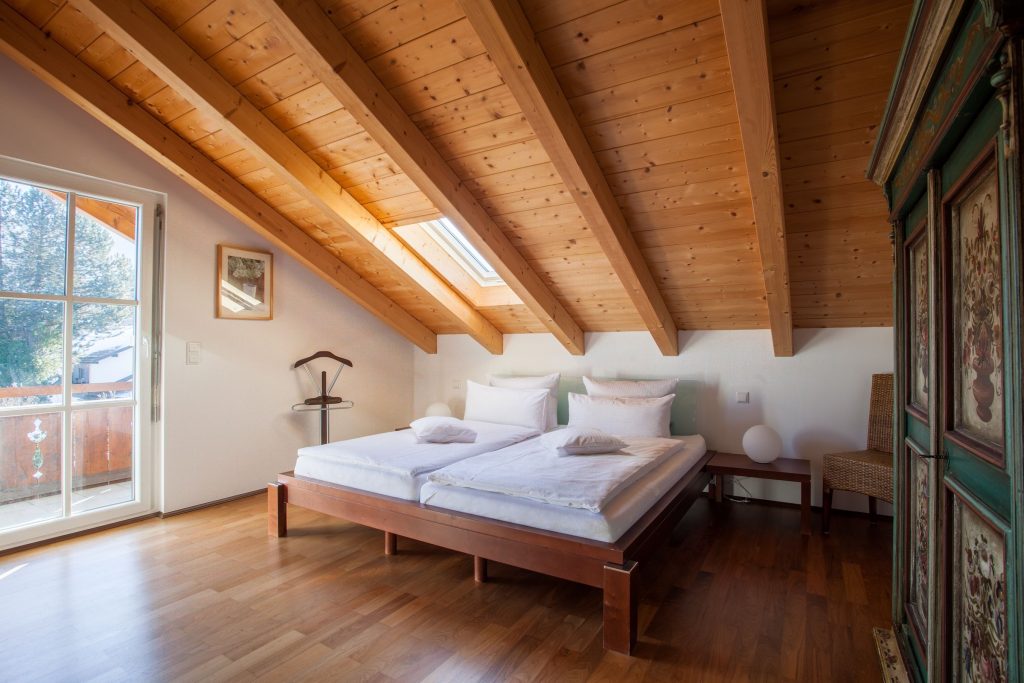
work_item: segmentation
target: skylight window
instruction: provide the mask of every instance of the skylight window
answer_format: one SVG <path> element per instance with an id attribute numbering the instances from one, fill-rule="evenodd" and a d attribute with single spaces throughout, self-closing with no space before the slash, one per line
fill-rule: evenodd
<path id="1" fill-rule="evenodd" d="M 421 223 L 421 227 L 454 259 L 482 286 L 497 286 L 505 284 L 496 271 L 449 219 L 443 217 L 438 220 Z"/>

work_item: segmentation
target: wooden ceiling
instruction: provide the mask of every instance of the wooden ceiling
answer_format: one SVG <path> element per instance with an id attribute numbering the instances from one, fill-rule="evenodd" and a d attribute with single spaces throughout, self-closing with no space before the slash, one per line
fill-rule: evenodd
<path id="1" fill-rule="evenodd" d="M 572 354 L 585 352 L 583 331 L 648 330 L 663 354 L 678 353 L 676 329 L 771 328 L 777 355 L 792 355 L 792 328 L 890 325 L 892 260 L 885 200 L 864 175 L 910 11 L 909 0 L 768 0 L 627 0 L 5 0 L 0 6 L 0 49 L 430 353 L 439 334 L 467 333 L 493 353 L 501 353 L 503 333 L 551 331 Z M 484 295 L 423 244 L 420 232 L 395 228 L 443 216 L 450 218 L 495 267 L 509 286 Z"/>

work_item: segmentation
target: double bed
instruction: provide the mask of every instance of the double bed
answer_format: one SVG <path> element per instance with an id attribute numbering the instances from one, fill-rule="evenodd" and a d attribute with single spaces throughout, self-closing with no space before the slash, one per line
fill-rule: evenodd
<path id="1" fill-rule="evenodd" d="M 558 478 L 584 482 L 601 476 L 603 456 L 557 457 L 545 454 L 536 434 L 485 428 L 476 444 L 420 444 L 416 459 L 388 457 L 388 448 L 407 449 L 414 440 L 408 430 L 370 437 L 371 449 L 351 447 L 352 441 L 301 450 L 295 471 L 281 474 L 268 486 L 269 534 L 287 536 L 287 503 L 383 530 L 386 554 L 395 554 L 400 536 L 473 555 L 475 580 L 486 581 L 488 559 L 603 589 L 603 638 L 605 648 L 629 654 L 635 644 L 637 595 L 640 563 L 668 537 L 678 521 L 711 480 L 705 466 L 712 456 L 700 436 L 678 436 L 667 439 L 626 439 L 629 464 L 605 490 L 577 486 L 557 487 Z M 353 452 L 338 457 L 345 447 Z"/>

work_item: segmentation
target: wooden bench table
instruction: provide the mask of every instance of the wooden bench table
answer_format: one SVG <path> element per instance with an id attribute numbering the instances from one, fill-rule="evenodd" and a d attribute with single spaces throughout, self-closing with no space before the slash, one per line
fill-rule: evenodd
<path id="1" fill-rule="evenodd" d="M 751 477 L 771 480 L 799 482 L 801 486 L 801 521 L 802 533 L 808 536 L 811 532 L 810 497 L 811 487 L 811 475 L 810 462 L 806 460 L 783 458 L 770 463 L 758 463 L 751 460 L 745 455 L 718 452 L 707 465 L 707 471 L 715 476 L 710 492 L 716 502 L 722 502 L 725 476 Z"/>

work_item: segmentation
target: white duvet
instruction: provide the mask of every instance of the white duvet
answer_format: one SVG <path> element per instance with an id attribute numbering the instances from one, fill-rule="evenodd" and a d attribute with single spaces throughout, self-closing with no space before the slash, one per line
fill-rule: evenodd
<path id="1" fill-rule="evenodd" d="M 617 494 L 650 471 L 667 458 L 692 445 L 676 439 L 664 438 L 626 438 L 627 446 L 614 454 L 559 457 L 535 439 L 455 463 L 431 474 L 428 481 L 438 485 L 455 486 L 530 499 L 552 504 L 598 512 L 615 498 Z"/>
<path id="2" fill-rule="evenodd" d="M 305 459 L 325 460 L 346 464 L 352 464 L 414 477 L 446 466 L 470 457 L 507 447 L 538 435 L 538 431 L 529 428 L 474 421 L 464 421 L 465 425 L 477 432 L 477 440 L 473 443 L 450 443 L 444 444 L 418 443 L 412 429 L 381 433 L 327 444 L 299 449 L 296 474 L 305 475 L 301 470 Z"/>

